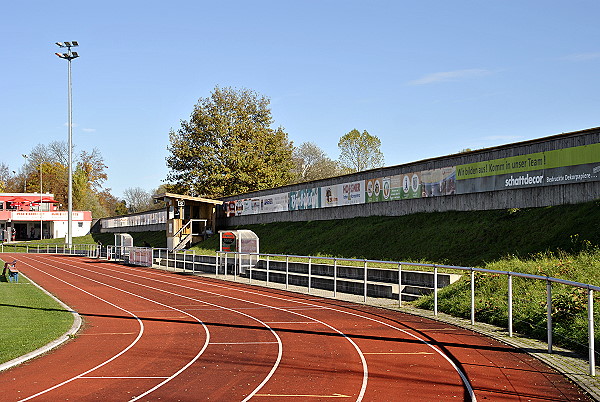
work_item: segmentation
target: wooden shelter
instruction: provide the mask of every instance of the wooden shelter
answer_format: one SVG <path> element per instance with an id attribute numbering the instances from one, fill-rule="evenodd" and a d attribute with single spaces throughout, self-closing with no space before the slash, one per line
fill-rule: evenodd
<path id="1" fill-rule="evenodd" d="M 166 225 L 167 247 L 172 250 L 177 250 L 185 248 L 189 245 L 203 240 L 216 232 L 216 205 L 221 205 L 222 201 L 208 199 L 199 197 L 195 197 L 170 193 L 165 193 L 153 196 L 156 201 L 164 201 L 166 204 L 167 216 Z"/>

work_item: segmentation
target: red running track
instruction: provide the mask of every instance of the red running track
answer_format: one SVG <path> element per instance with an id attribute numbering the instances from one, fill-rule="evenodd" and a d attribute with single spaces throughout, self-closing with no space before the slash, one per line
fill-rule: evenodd
<path id="1" fill-rule="evenodd" d="M 294 401 L 331 400 L 363 401 L 504 400 L 589 400 L 565 378 L 533 358 L 515 349 L 469 331 L 427 319 L 382 309 L 197 277 L 178 275 L 157 270 L 130 267 L 76 257 L 14 254 L 5 258 L 18 258 L 22 273 L 58 297 L 82 316 L 85 324 L 76 338 L 48 354 L 0 373 L 1 400 L 214 400 L 225 401 L 268 400 Z"/>

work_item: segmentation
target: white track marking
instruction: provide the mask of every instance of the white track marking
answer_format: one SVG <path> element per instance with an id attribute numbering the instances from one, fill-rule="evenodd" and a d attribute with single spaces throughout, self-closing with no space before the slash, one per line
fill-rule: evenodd
<path id="1" fill-rule="evenodd" d="M 308 319 L 319 323 L 344 337 L 355 349 L 360 359 L 363 370 L 363 377 L 361 387 L 356 400 L 358 402 L 363 400 L 368 380 L 368 368 L 366 360 L 359 346 L 348 336 L 341 331 L 331 325 L 300 313 L 283 308 L 250 301 L 230 296 L 216 294 L 213 292 L 206 291 L 177 284 L 169 283 L 173 286 L 181 287 L 189 290 L 213 295 L 217 295 L 221 297 L 244 302 L 276 310 L 282 311 Z M 161 289 L 116 277 L 109 276 L 113 278 L 157 291 L 173 295 L 207 304 L 212 304 L 207 302 Z M 128 274 L 120 270 L 112 270 L 103 266 L 102 269 L 109 271 L 136 277 L 163 284 L 167 283 L 166 282 L 146 277 L 140 275 Z M 242 401 L 246 401 L 256 394 L 261 387 L 273 376 L 274 369 L 260 386 Z M 107 274 L 103 274 L 97 271 L 91 271 L 88 269 L 71 265 L 66 263 L 62 263 L 70 266 L 95 273 L 99 275 L 110 276 Z M 280 360 L 281 356 L 277 359 Z"/>
<path id="2" fill-rule="evenodd" d="M 133 347 L 140 339 L 144 331 L 144 326 L 142 321 L 134 314 L 116 305 L 93 294 L 52 275 L 42 271 L 48 275 L 66 284 L 106 303 L 118 309 L 123 311 L 132 316 L 138 321 L 140 328 L 138 335 L 133 342 L 120 352 L 111 358 L 89 370 L 77 376 L 73 377 L 54 386 L 23 399 L 21 401 L 27 401 L 50 391 L 56 389 L 81 377 L 107 364 L 120 356 Z M 35 269 L 39 269 L 21 260 L 25 264 L 30 266 Z"/>
<path id="3" fill-rule="evenodd" d="M 284 300 L 301 305 L 307 308 L 320 308 L 338 312 L 372 321 L 396 330 L 401 332 L 421 342 L 429 347 L 446 360 L 457 373 L 461 379 L 472 401 L 477 401 L 476 396 L 472 387 L 468 379 L 464 373 L 444 352 L 428 341 L 414 334 L 410 333 L 411 330 L 406 330 L 374 318 L 343 310 L 327 306 L 315 305 L 306 302 L 306 300 L 317 300 L 315 299 L 305 299 L 301 300 L 289 298 L 278 297 L 264 293 L 238 288 L 234 286 L 222 284 L 217 284 L 210 281 L 204 281 L 201 283 L 211 286 L 238 292 L 259 295 L 265 298 L 269 298 L 277 300 Z M 162 278 L 173 278 L 173 276 L 154 271 L 146 271 Z M 131 271 L 136 270 L 133 268 L 127 268 L 119 265 L 120 270 L 110 270 L 117 272 L 123 272 L 125 268 Z M 193 282 L 197 283 L 197 281 L 183 277 L 178 279 L 182 281 Z M 197 289 L 195 289 L 200 292 L 211 293 L 213 292 Z M 176 286 L 187 287 L 179 284 L 171 283 L 172 286 Z M 141 276 L 131 274 L 134 276 L 143 277 Z M 350 304 L 348 306 L 352 307 L 354 305 Z M 142 278 L 151 279 L 146 277 Z M 105 269 L 110 269 L 103 267 Z"/>
<path id="4" fill-rule="evenodd" d="M 61 264 L 75 268 L 81 271 L 86 271 L 97 275 L 106 276 L 128 283 L 148 288 L 172 295 L 184 298 L 236 313 L 242 315 L 260 323 L 271 331 L 277 340 L 278 348 L 278 355 L 275 363 L 268 375 L 243 401 L 247 401 L 259 391 L 273 375 L 281 360 L 282 356 L 282 344 L 281 340 L 276 332 L 266 324 L 260 320 L 247 314 L 225 307 L 193 298 L 191 298 L 161 289 L 139 284 L 133 281 L 129 281 L 85 268 L 67 263 L 61 261 Z M 189 367 L 194 362 L 190 362 L 168 379 L 134 398 L 130 401 L 135 401 L 147 395 L 162 386 Z M 91 281 L 102 283 L 78 274 L 56 267 L 52 267 L 73 275 L 80 276 Z M 190 315 L 204 326 L 207 333 L 207 339 L 204 347 L 202 353 L 207 346 L 209 339 L 208 330 L 203 322 Z M 146 298 L 109 285 L 105 285 L 110 287 L 136 296 L 153 302 L 153 300 Z M 154 301 L 155 303 L 168 307 L 167 305 Z M 38 261 L 46 265 L 51 265 L 42 261 Z M 183 311 L 173 308 L 175 310 L 183 312 L 185 314 L 189 314 Z"/>
<path id="5" fill-rule="evenodd" d="M 25 401 L 48 392 L 82 377 L 107 364 L 123 354 L 137 343 L 143 334 L 143 322 L 134 314 L 120 307 L 67 282 L 35 267 L 25 261 L 24 263 L 58 280 L 82 291 L 119 309 L 126 312 L 136 318 L 140 324 L 141 329 L 134 342 L 118 354 L 114 356 L 110 359 L 83 373 L 63 382 L 22 400 Z M 210 334 L 205 324 L 196 317 L 183 311 L 176 309 L 172 309 L 189 316 L 202 325 L 206 333 L 206 337 L 204 345 L 195 357 L 174 374 L 166 379 L 152 389 L 155 389 L 171 380 L 186 369 L 198 359 L 208 346 L 210 338 Z M 36 261 L 51 267 L 105 286 L 148 301 L 167 307 L 169 306 L 147 298 L 86 277 L 51 265 L 42 261 Z"/>

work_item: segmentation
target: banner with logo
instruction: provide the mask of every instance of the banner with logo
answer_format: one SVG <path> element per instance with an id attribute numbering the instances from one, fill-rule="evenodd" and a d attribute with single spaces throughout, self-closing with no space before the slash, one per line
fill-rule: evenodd
<path id="1" fill-rule="evenodd" d="M 514 188 L 535 187 L 600 180 L 600 143 L 581 146 L 492 160 L 457 166 L 456 171 L 457 186 L 456 193 L 461 194 L 488 191 L 495 191 Z"/>

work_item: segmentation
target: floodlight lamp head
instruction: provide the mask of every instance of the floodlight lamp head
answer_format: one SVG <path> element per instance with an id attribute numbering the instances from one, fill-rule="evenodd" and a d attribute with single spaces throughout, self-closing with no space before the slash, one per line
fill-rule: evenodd
<path id="1" fill-rule="evenodd" d="M 65 47 L 64 43 L 60 42 L 56 42 L 56 45 L 60 47 Z"/>

